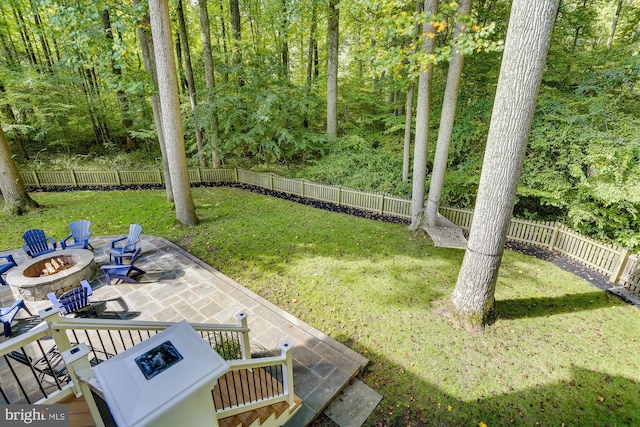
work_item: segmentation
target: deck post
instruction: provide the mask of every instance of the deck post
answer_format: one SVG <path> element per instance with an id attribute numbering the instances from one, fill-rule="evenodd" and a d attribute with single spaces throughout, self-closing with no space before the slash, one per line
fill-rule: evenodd
<path id="1" fill-rule="evenodd" d="M 247 360 L 251 359 L 250 343 L 249 334 L 250 333 L 242 331 L 242 342 L 240 343 L 242 352 L 242 356 L 243 360 Z M 241 327 L 248 328 L 248 316 L 245 312 L 241 312 L 236 315 Z"/>
<path id="2" fill-rule="evenodd" d="M 39 315 L 47 324 L 51 336 L 54 340 L 60 352 L 62 352 L 71 348 L 71 343 L 66 333 L 66 329 L 60 327 L 57 325 L 63 324 L 66 320 L 61 316 L 59 307 L 52 306 L 38 312 Z"/>
<path id="3" fill-rule="evenodd" d="M 619 255 L 619 261 L 611 276 L 609 281 L 612 283 L 616 283 L 619 281 L 623 271 L 624 271 L 630 254 L 631 250 L 630 248 L 622 248 Z"/>
<path id="4" fill-rule="evenodd" d="M 284 392 L 287 397 L 287 402 L 290 408 L 295 405 L 295 398 L 293 378 L 293 371 L 292 350 L 293 346 L 288 342 L 284 342 L 281 347 L 281 354 L 285 359 L 283 370 L 283 382 Z"/>

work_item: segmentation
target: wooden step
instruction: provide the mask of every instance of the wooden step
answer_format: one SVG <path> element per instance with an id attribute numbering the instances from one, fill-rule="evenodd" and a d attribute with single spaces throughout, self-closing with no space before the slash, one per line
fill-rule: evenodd
<path id="1" fill-rule="evenodd" d="M 280 402 L 243 413 L 223 418 L 218 420 L 220 427 L 249 427 L 258 420 L 260 426 L 264 423 L 272 416 L 274 416 L 274 420 L 278 420 L 282 415 L 286 413 L 286 417 L 282 421 L 282 423 L 273 425 L 281 425 L 289 419 L 302 404 L 302 400 L 296 396 L 294 398 L 294 406 L 290 409 L 287 402 Z"/>

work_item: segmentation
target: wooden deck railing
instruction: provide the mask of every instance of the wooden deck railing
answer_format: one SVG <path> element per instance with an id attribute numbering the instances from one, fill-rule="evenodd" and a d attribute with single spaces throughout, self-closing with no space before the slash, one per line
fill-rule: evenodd
<path id="1" fill-rule="evenodd" d="M 382 193 L 370 193 L 310 182 L 305 180 L 286 178 L 274 175 L 238 169 L 191 169 L 188 174 L 193 184 L 220 183 L 241 183 L 311 199 L 369 211 L 384 215 L 407 219 L 411 217 L 411 200 Z M 640 288 L 640 276 L 631 274 L 621 283 L 621 275 L 631 267 L 627 265 L 629 258 L 629 249 L 599 242 L 584 236 L 560 223 L 530 221 L 513 218 L 507 234 L 507 239 L 534 245 L 543 246 L 561 253 L 609 276 L 612 282 Z M 28 187 L 72 187 L 154 185 L 164 185 L 164 175 L 162 170 L 121 171 L 37 171 L 21 171 L 22 178 Z M 456 225 L 464 229 L 470 229 L 473 216 L 473 211 L 446 207 L 440 207 L 440 213 Z"/>
<path id="2" fill-rule="evenodd" d="M 69 318 L 58 315 L 58 310 L 52 307 L 38 313 L 47 323 L 15 337 L 0 344 L 0 371 L 2 378 L 0 385 L 0 394 L 4 403 L 54 403 L 67 397 L 73 392 L 73 384 L 58 354 L 81 342 L 86 343 L 90 350 L 91 365 L 98 364 L 167 328 L 174 324 L 169 322 L 128 321 L 121 320 L 82 318 Z M 237 316 L 238 324 L 234 325 L 190 324 L 225 360 L 243 360 L 251 362 L 248 325 L 246 314 L 242 313 Z M 32 366 L 34 362 L 44 358 L 39 367 Z"/>

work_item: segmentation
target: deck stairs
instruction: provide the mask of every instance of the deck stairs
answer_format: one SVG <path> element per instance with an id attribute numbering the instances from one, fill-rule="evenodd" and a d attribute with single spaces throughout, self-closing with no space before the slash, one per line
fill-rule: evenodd
<path id="1" fill-rule="evenodd" d="M 213 398 L 217 407 L 239 406 L 269 398 L 268 394 L 264 393 L 264 389 L 278 388 L 281 384 L 262 368 L 244 369 L 227 372 L 219 381 L 213 391 Z M 218 422 L 220 427 L 261 427 L 282 426 L 298 410 L 302 403 L 301 399 L 295 396 L 293 405 L 289 405 L 286 401 L 274 403 L 251 410 L 219 419 Z M 261 388 L 254 378 L 260 378 L 262 384 L 268 385 Z M 229 392 L 232 387 L 236 390 Z"/>

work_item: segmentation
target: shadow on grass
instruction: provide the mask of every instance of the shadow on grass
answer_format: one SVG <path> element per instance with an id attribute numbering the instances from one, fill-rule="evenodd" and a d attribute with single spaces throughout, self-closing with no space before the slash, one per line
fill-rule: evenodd
<path id="1" fill-rule="evenodd" d="M 517 319 L 539 317 L 544 317 L 566 313 L 571 313 L 581 311 L 593 310 L 622 305 L 626 304 L 618 298 L 602 291 L 595 291 L 593 292 L 570 294 L 566 294 L 562 296 L 552 297 L 519 298 L 515 299 L 500 300 L 496 301 L 496 306 L 499 318 L 506 319 Z"/>
<path id="2" fill-rule="evenodd" d="M 436 425 L 451 426 L 471 426 L 486 425 L 491 426 L 514 425 L 539 425 L 543 426 L 560 425 L 579 425 L 622 426 L 640 425 L 640 384 L 632 379 L 573 365 L 568 368 L 566 376 L 527 388 L 517 389 L 517 384 L 505 384 L 503 390 L 491 390 L 489 384 L 483 393 L 464 401 L 458 396 L 449 394 L 437 384 L 438 376 L 434 375 L 431 381 L 425 381 L 423 377 L 414 375 L 399 366 L 386 360 L 380 362 L 385 365 L 384 369 L 398 372 L 392 381 L 378 382 L 374 372 L 365 372 L 360 376 L 368 385 L 385 397 L 364 425 L 387 427 Z M 324 423 L 320 420 L 315 426 L 334 426 L 330 421 Z M 405 396 L 407 403 L 396 400 L 399 396 Z"/>

